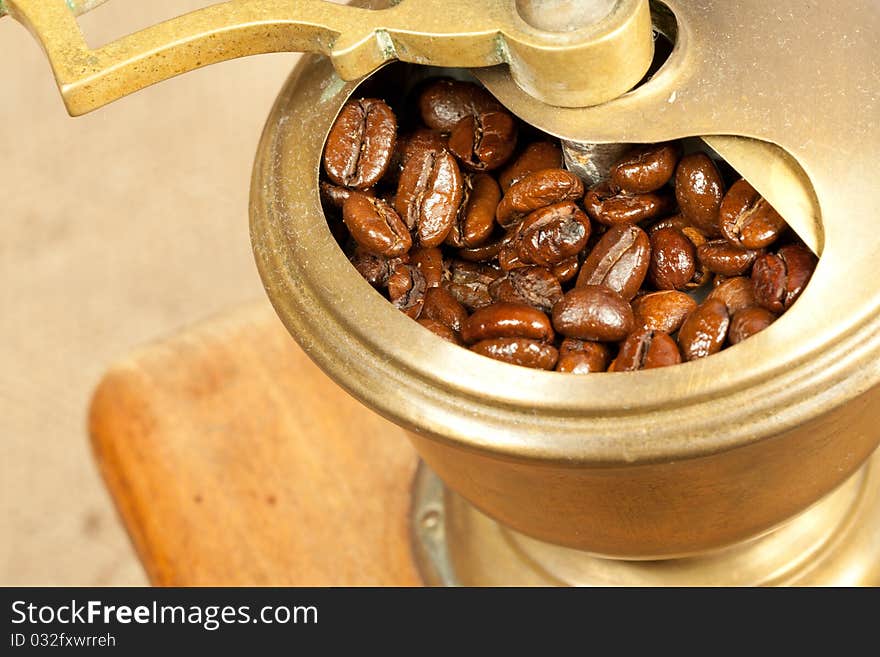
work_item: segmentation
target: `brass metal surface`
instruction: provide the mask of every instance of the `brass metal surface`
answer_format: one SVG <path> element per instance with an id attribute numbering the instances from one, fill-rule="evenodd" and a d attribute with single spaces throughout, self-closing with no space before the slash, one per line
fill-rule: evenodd
<path id="1" fill-rule="evenodd" d="M 876 453 L 860 471 L 814 506 L 769 534 L 695 557 L 652 561 L 636 561 L 604 558 L 529 538 L 491 520 L 442 484 L 441 480 L 423 464 L 417 473 L 411 517 L 417 559 L 423 579 L 429 585 L 458 586 L 549 586 L 880 586 L 880 453 Z"/>
<path id="2" fill-rule="evenodd" d="M 147 86 L 200 67 L 238 57 L 280 51 L 318 52 L 328 55 L 342 79 L 357 79 L 391 60 L 441 66 L 482 67 L 506 63 L 518 86 L 544 102 L 568 107 L 595 105 L 617 97 L 636 85 L 648 69 L 654 54 L 649 0 L 585 0 L 585 4 L 611 8 L 593 15 L 574 12 L 568 25 L 577 28 L 559 32 L 533 26 L 522 17 L 534 2 L 546 4 L 547 0 L 402 0 L 382 9 L 349 7 L 318 0 L 232 0 L 201 9 L 146 29 L 96 49 L 89 49 L 74 16 L 101 3 L 94 0 L 78 0 L 71 6 L 67 0 L 4 0 L 7 13 L 27 26 L 44 47 L 69 113 L 83 114 Z"/>
<path id="3" fill-rule="evenodd" d="M 428 464 L 455 491 L 487 515 L 530 537 L 597 554 L 631 558 L 657 558 L 695 554 L 732 545 L 772 529 L 816 502 L 855 473 L 880 443 L 880 291 L 871 270 L 880 239 L 871 219 L 880 213 L 880 196 L 865 192 L 880 145 L 876 122 L 880 92 L 873 35 L 880 26 L 880 7 L 862 0 L 833 9 L 793 2 L 668 0 L 680 27 L 675 50 L 661 72 L 634 92 L 602 106 L 581 110 L 554 109 L 522 96 L 502 66 L 477 72 L 495 94 L 525 119 L 560 136 L 590 142 L 652 142 L 694 136 L 747 138 L 774 145 L 806 176 L 821 222 L 816 229 L 823 257 L 810 285 L 797 304 L 768 330 L 711 358 L 663 370 L 575 377 L 518 368 L 491 361 L 437 339 L 391 307 L 349 265 L 324 224 L 317 187 L 322 145 L 335 114 L 358 85 L 341 81 L 326 60 L 309 58 L 293 75 L 270 116 L 255 167 L 252 191 L 252 237 L 257 263 L 270 297 L 286 326 L 327 373 L 369 406 L 413 432 L 413 441 Z"/>

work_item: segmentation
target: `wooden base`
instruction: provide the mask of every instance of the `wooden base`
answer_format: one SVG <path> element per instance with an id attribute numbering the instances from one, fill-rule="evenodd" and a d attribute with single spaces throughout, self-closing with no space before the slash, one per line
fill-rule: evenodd
<path id="1" fill-rule="evenodd" d="M 90 416 L 91 437 L 100 468 L 152 583 L 159 585 L 316 585 L 421 585 L 412 556 L 408 516 L 417 456 L 402 430 L 363 407 L 318 370 L 290 337 L 268 304 L 262 302 L 135 353 L 108 372 L 94 395 Z"/>

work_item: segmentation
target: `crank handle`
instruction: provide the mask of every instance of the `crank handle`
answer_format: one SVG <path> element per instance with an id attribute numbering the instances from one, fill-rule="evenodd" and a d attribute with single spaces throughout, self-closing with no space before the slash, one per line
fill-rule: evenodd
<path id="1" fill-rule="evenodd" d="M 654 53 L 649 0 L 439 0 L 403 0 L 385 9 L 374 10 L 335 4 L 321 0 L 230 0 L 166 21 L 96 49 L 89 48 L 75 18 L 106 0 L 0 0 L 0 10 L 22 23 L 41 41 L 70 115 L 81 115 L 150 85 L 200 67 L 243 56 L 273 52 L 313 52 L 328 55 L 341 78 L 353 81 L 391 60 L 438 66 L 470 68 L 509 64 L 513 79 L 525 92 L 550 105 L 575 107 L 596 105 L 618 97 L 635 86 L 649 68 Z"/>

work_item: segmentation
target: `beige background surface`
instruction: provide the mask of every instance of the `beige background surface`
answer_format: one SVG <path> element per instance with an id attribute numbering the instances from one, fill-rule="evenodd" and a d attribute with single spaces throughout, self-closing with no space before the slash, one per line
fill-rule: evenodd
<path id="1" fill-rule="evenodd" d="M 85 430 L 85 415 L 91 391 L 108 365 L 134 347 L 262 293 L 250 251 L 247 223 L 247 199 L 251 162 L 264 120 L 275 96 L 295 61 L 295 55 L 274 55 L 227 63 L 166 82 L 83 118 L 71 119 L 65 113 L 41 50 L 25 30 L 9 19 L 0 20 L 0 154 L 0 188 L 3 198 L 0 237 L 0 434 L 3 452 L 0 467 L 0 585 L 128 585 L 146 581 L 94 466 Z M 153 0 L 149 3 L 115 0 L 80 20 L 92 45 L 190 9 L 210 4 L 209 0 Z"/>

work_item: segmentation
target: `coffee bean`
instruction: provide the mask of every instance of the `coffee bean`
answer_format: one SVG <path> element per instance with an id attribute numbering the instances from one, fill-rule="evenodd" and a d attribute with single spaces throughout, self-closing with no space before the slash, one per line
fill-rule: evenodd
<path id="1" fill-rule="evenodd" d="M 506 192 L 509 188 L 533 172 L 546 169 L 561 169 L 563 164 L 562 150 L 559 145 L 551 142 L 540 141 L 533 143 L 526 147 L 518 157 L 499 174 L 499 183 L 502 190 Z"/>
<path id="2" fill-rule="evenodd" d="M 426 328 L 439 337 L 452 343 L 458 345 L 462 344 L 459 338 L 453 330 L 443 324 L 432 319 L 421 317 L 416 321 L 421 325 Z"/>
<path id="3" fill-rule="evenodd" d="M 751 278 L 741 276 L 727 279 L 722 282 L 711 291 L 707 297 L 709 299 L 717 299 L 721 301 L 727 306 L 728 312 L 731 316 L 743 309 L 753 306 L 757 304 L 754 285 Z"/>
<path id="4" fill-rule="evenodd" d="M 451 229 L 446 239 L 448 245 L 456 247 L 476 247 L 484 243 L 491 237 L 495 224 L 495 211 L 500 200 L 501 196 L 500 188 L 493 178 L 487 174 L 480 173 L 464 177 L 463 197 Z"/>
<path id="5" fill-rule="evenodd" d="M 732 186 L 724 198 L 720 208 L 720 229 L 725 238 L 735 245 L 750 249 L 757 249 L 769 246 L 775 242 L 787 227 L 786 222 L 766 200 L 745 180 L 740 180 Z"/>
<path id="6" fill-rule="evenodd" d="M 405 255 L 400 257 L 392 258 L 371 253 L 361 247 L 357 247 L 349 260 L 364 279 L 377 289 L 385 288 L 389 277 L 395 266 L 400 263 L 406 263 L 409 256 Z"/>
<path id="7" fill-rule="evenodd" d="M 697 249 L 697 255 L 704 268 L 709 271 L 731 277 L 744 275 L 749 273 L 755 261 L 761 253 L 759 250 L 741 248 L 724 239 L 708 241 Z"/>
<path id="8" fill-rule="evenodd" d="M 418 103 L 422 120 L 429 128 L 443 132 L 448 132 L 465 117 L 488 111 L 502 109 L 500 104 L 484 89 L 476 84 L 448 79 L 439 79 L 429 84 L 420 95 Z"/>
<path id="9" fill-rule="evenodd" d="M 687 317 L 678 333 L 678 342 L 685 360 L 690 361 L 706 357 L 720 351 L 724 344 L 730 323 L 730 318 L 726 305 L 718 299 L 708 299 Z"/>
<path id="10" fill-rule="evenodd" d="M 698 256 L 695 261 L 695 272 L 691 281 L 685 285 L 683 289 L 688 290 L 694 290 L 708 284 L 713 278 L 713 272 L 704 265 Z M 698 228 L 691 226 L 686 226 L 680 230 L 688 239 L 693 246 L 696 254 L 708 242 L 705 236 Z"/>
<path id="11" fill-rule="evenodd" d="M 626 194 L 642 194 L 656 191 L 669 182 L 673 175 L 678 161 L 679 149 L 676 145 L 667 143 L 663 144 L 641 146 L 632 150 L 611 169 L 610 176 L 610 181 L 613 187 Z"/>
<path id="12" fill-rule="evenodd" d="M 411 264 L 415 265 L 422 273 L 425 278 L 427 287 L 432 288 L 440 286 L 442 282 L 444 274 L 444 261 L 442 251 L 438 248 L 416 247 L 410 251 L 409 255 Z"/>
<path id="13" fill-rule="evenodd" d="M 513 269 L 489 285 L 489 291 L 494 301 L 526 304 L 549 314 L 553 307 L 563 296 L 562 288 L 558 279 L 554 274 L 545 268 L 534 266 L 527 266 L 520 268 Z"/>
<path id="14" fill-rule="evenodd" d="M 448 148 L 466 168 L 472 171 L 490 171 L 498 168 L 507 162 L 515 150 L 517 138 L 517 130 L 515 121 L 511 115 L 502 111 L 491 111 L 465 117 L 454 127 L 449 137 Z"/>
<path id="15" fill-rule="evenodd" d="M 446 326 L 456 333 L 460 333 L 463 325 L 468 317 L 467 311 L 447 289 L 440 287 L 434 287 L 426 290 L 424 302 L 420 317 L 436 321 Z"/>
<path id="16" fill-rule="evenodd" d="M 426 281 L 420 270 L 411 264 L 401 263 L 395 266 L 388 279 L 387 285 L 389 298 L 393 305 L 413 319 L 417 319 L 421 313 L 427 289 Z"/>
<path id="17" fill-rule="evenodd" d="M 472 344 L 488 339 L 505 338 L 523 338 L 551 342 L 555 336 L 550 320 L 544 313 L 528 305 L 502 302 L 475 311 L 462 325 L 461 336 L 465 343 Z"/>
<path id="18" fill-rule="evenodd" d="M 579 256 L 575 255 L 553 266 L 551 271 L 562 285 L 575 279 L 579 272 L 580 268 Z"/>
<path id="19" fill-rule="evenodd" d="M 603 225 L 610 226 L 621 224 L 633 224 L 657 218 L 669 213 L 674 207 L 674 202 L 671 196 L 662 192 L 629 195 L 616 191 L 609 182 L 605 181 L 591 188 L 584 197 L 584 205 L 589 216 Z"/>
<path id="20" fill-rule="evenodd" d="M 569 338 L 565 338 L 559 348 L 559 357 L 555 368 L 557 372 L 576 374 L 584 374 L 602 372 L 607 370 L 610 359 L 610 349 L 602 343 L 585 341 Z"/>
<path id="21" fill-rule="evenodd" d="M 728 338 L 731 345 L 735 345 L 763 330 L 770 326 L 776 320 L 776 315 L 761 307 L 753 306 L 753 307 L 742 309 L 732 316 L 730 325 Z"/>
<path id="22" fill-rule="evenodd" d="M 583 194 L 583 184 L 577 176 L 563 169 L 543 169 L 527 175 L 511 187 L 504 196 L 496 211 L 496 219 L 502 227 L 508 228 L 520 222 L 525 216 L 538 209 L 562 202 L 578 200 Z"/>
<path id="23" fill-rule="evenodd" d="M 479 246 L 468 248 L 462 248 L 457 251 L 458 257 L 469 262 L 485 262 L 497 259 L 503 244 L 503 236 L 491 239 Z"/>
<path id="24" fill-rule="evenodd" d="M 552 313 L 554 329 L 564 336 L 584 340 L 610 342 L 622 340 L 633 330 L 634 319 L 631 307 L 621 295 L 603 286 L 583 286 L 568 292 L 554 307 Z"/>
<path id="25" fill-rule="evenodd" d="M 518 224 L 509 230 L 502 240 L 498 254 L 498 263 L 503 271 L 508 272 L 518 268 L 528 266 L 530 263 L 521 258 L 519 247 L 520 245 L 520 230 L 521 224 Z"/>
<path id="26" fill-rule="evenodd" d="M 343 219 L 353 238 L 360 246 L 368 252 L 389 257 L 399 256 L 408 252 L 413 244 L 408 229 L 395 210 L 382 200 L 359 192 L 353 192 L 343 206 Z"/>
<path id="27" fill-rule="evenodd" d="M 424 150 L 436 151 L 437 152 L 447 150 L 448 144 L 448 138 L 444 136 L 438 131 L 425 128 L 420 128 L 408 135 L 398 139 L 397 154 L 399 162 L 399 168 L 402 170 L 408 160 L 414 155 Z"/>
<path id="28" fill-rule="evenodd" d="M 471 311 L 492 304 L 493 300 L 489 292 L 489 285 L 503 275 L 499 269 L 487 264 L 473 263 L 462 261 L 454 261 L 451 265 L 449 272 L 449 278 L 443 285 L 464 307 Z"/>
<path id="29" fill-rule="evenodd" d="M 685 289 L 694 279 L 696 272 L 696 254 L 693 244 L 682 231 L 674 228 L 665 228 L 654 232 L 650 239 L 651 245 L 651 259 L 649 271 L 649 277 L 652 284 L 660 290 Z"/>
<path id="30" fill-rule="evenodd" d="M 609 370 L 615 372 L 636 371 L 659 368 L 679 364 L 681 360 L 681 354 L 675 341 L 667 333 L 646 329 L 641 329 L 630 334 L 621 346 L 619 354 L 612 364 Z"/>
<path id="31" fill-rule="evenodd" d="M 554 346 L 540 341 L 518 338 L 500 338 L 481 341 L 470 348 L 473 352 L 496 360 L 511 364 L 536 369 L 553 370 L 558 358 L 558 351 Z"/>
<path id="32" fill-rule="evenodd" d="M 612 227 L 606 232 L 593 248 L 582 267 L 577 282 L 577 287 L 588 285 L 603 285 L 617 292 L 627 300 L 632 299 L 639 290 L 646 277 L 651 260 L 651 243 L 645 232 L 636 226 L 624 224 Z"/>
<path id="33" fill-rule="evenodd" d="M 675 177 L 675 193 L 681 212 L 688 221 L 709 236 L 719 235 L 719 213 L 724 194 L 724 182 L 714 162 L 705 153 L 695 153 L 683 157 L 677 167 Z"/>
<path id="34" fill-rule="evenodd" d="M 667 228 L 675 228 L 684 232 L 686 230 L 696 228 L 680 213 L 659 220 L 651 224 L 651 225 L 647 232 L 651 235 L 660 230 Z"/>
<path id="35" fill-rule="evenodd" d="M 768 254 L 758 258 L 753 268 L 752 275 L 756 298 L 759 304 L 768 310 L 777 314 L 789 309 L 799 297 L 812 275 L 816 265 L 816 258 L 807 248 L 799 245 L 784 246 L 775 254 Z"/>
<path id="36" fill-rule="evenodd" d="M 321 181 L 319 188 L 322 202 L 326 205 L 341 210 L 346 200 L 350 197 L 354 190 L 346 187 L 330 184 L 325 181 Z M 375 191 L 368 189 L 361 192 L 369 196 L 375 196 Z"/>
<path id="37" fill-rule="evenodd" d="M 381 179 L 389 167 L 395 148 L 397 125 L 396 117 L 390 107 L 381 100 L 373 99 L 360 99 L 346 104 L 329 132 L 324 154 L 324 168 L 329 178 L 338 185 L 359 189 L 365 189 L 374 185 Z"/>
<path id="38" fill-rule="evenodd" d="M 548 267 L 554 266 L 579 253 L 585 246 L 590 236 L 591 226 L 586 214 L 574 203 L 563 202 L 534 211 L 520 225 L 516 242 L 519 257 L 522 262 Z"/>
<path id="39" fill-rule="evenodd" d="M 428 247 L 439 246 L 446 238 L 453 226 L 463 195 L 463 181 L 462 176 L 453 156 L 447 151 L 426 150 L 419 151 L 408 160 L 401 174 L 397 192 L 396 207 L 409 229 L 413 231 L 420 245 Z"/>
<path id="40" fill-rule="evenodd" d="M 667 290 L 647 294 L 636 298 L 632 303 L 636 327 L 671 334 L 679 330 L 686 317 L 697 308 L 697 302 L 683 292 L 672 290 Z"/>
<path id="41" fill-rule="evenodd" d="M 787 274 L 787 282 L 784 304 L 786 311 L 799 298 L 812 277 L 818 263 L 816 256 L 805 246 L 797 244 L 782 247 L 776 253 L 785 262 Z"/>

